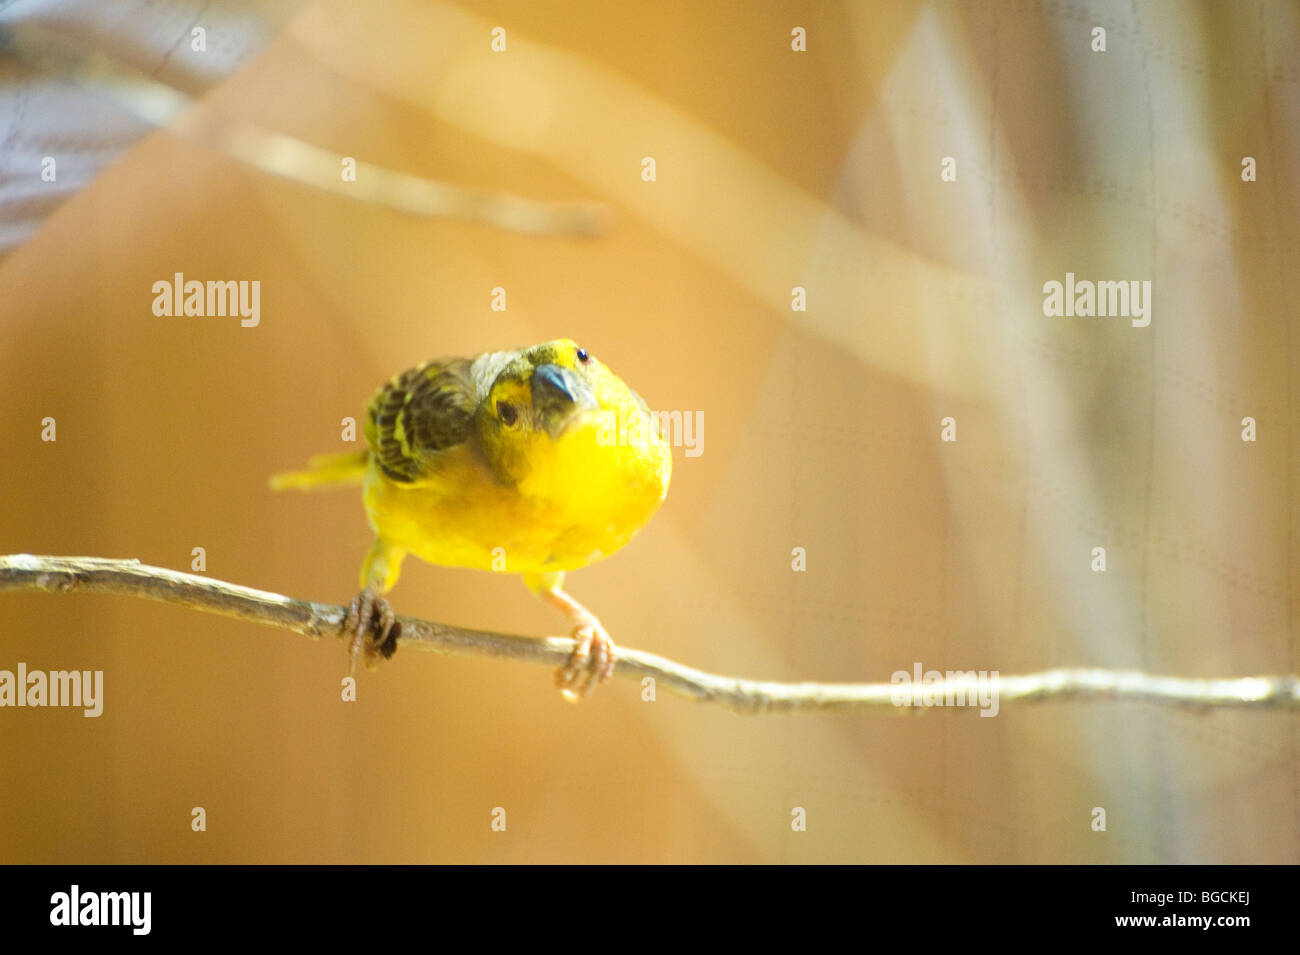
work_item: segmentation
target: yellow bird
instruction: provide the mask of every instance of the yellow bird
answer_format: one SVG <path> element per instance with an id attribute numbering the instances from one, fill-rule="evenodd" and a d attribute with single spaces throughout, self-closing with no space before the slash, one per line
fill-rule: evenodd
<path id="1" fill-rule="evenodd" d="M 402 560 L 409 553 L 436 565 L 520 573 L 528 588 L 567 615 L 578 646 L 555 680 L 567 699 L 578 700 L 613 674 L 614 642 L 596 617 L 562 589 L 565 573 L 606 557 L 623 547 L 652 516 L 666 496 L 671 474 L 671 452 L 645 402 L 594 356 L 567 338 L 528 348 L 426 362 L 395 377 L 375 392 L 367 407 L 366 451 L 313 457 L 307 470 L 273 476 L 271 488 L 312 488 L 362 483 L 365 510 L 376 535 L 361 570 L 361 592 L 348 609 L 352 662 L 363 649 L 368 666 L 392 655 L 400 629 L 384 597 L 397 582 Z"/>

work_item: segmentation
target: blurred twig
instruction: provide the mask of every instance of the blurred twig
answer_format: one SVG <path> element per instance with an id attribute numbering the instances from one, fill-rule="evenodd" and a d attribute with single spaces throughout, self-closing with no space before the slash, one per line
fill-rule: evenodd
<path id="1" fill-rule="evenodd" d="M 97 91 L 144 122 L 161 127 L 198 144 L 213 148 L 251 167 L 321 190 L 418 216 L 476 221 L 513 232 L 560 235 L 596 235 L 605 230 L 610 216 L 606 205 L 591 201 L 560 202 L 539 200 L 416 176 L 357 160 L 354 182 L 341 179 L 341 154 L 209 109 L 194 110 L 195 97 L 158 80 L 139 69 L 94 51 L 78 50 L 75 39 L 41 24 L 0 25 L 0 51 L 10 53 L 28 68 L 50 76 L 62 78 Z"/>
<path id="2" fill-rule="evenodd" d="M 145 565 L 136 560 L 20 555 L 0 556 L 0 591 L 89 592 L 139 597 L 284 629 L 312 637 L 341 637 L 346 608 L 300 600 L 196 575 Z M 1082 700 L 1134 701 L 1191 706 L 1204 709 L 1219 707 L 1300 707 L 1300 678 L 1289 676 L 1207 679 L 1155 676 L 1139 672 L 1086 669 L 1058 669 L 1030 675 L 998 677 L 997 701 Z M 693 699 L 719 703 L 742 713 L 891 706 L 899 687 L 890 683 L 773 683 L 710 674 L 646 652 L 619 646 L 617 674 L 639 680 L 652 676 L 657 685 Z M 450 653 L 474 653 L 560 667 L 568 661 L 575 641 L 560 637 L 532 638 L 473 630 L 399 616 L 402 626 L 400 646 Z M 913 687 L 919 703 L 921 692 L 942 698 L 950 692 L 966 699 L 974 678 L 947 679 L 936 686 Z"/>

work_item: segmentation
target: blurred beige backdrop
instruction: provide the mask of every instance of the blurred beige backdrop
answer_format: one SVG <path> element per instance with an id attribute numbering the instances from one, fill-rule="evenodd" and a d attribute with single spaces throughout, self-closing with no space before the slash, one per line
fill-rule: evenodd
<path id="1" fill-rule="evenodd" d="M 607 202 L 613 225 L 599 238 L 523 235 L 481 224 L 407 216 L 257 172 L 212 148 L 157 130 L 62 206 L 0 264 L 0 551 L 132 557 L 184 570 L 202 545 L 211 576 L 307 598 L 346 602 L 370 538 L 357 493 L 273 495 L 266 476 L 340 446 L 339 426 L 384 378 L 423 359 L 573 336 L 658 407 L 703 412 L 704 454 L 677 456 L 667 504 L 626 551 L 569 579 L 620 642 L 718 672 L 772 679 L 879 680 L 913 666 L 1025 672 L 1078 664 L 1203 676 L 1298 672 L 1296 471 L 1300 17 L 1294 4 L 878 3 L 381 3 L 279 3 L 269 44 L 201 97 L 195 116 L 236 117 L 392 170 L 537 198 Z M 542 667 L 408 652 L 361 680 L 359 701 L 341 704 L 342 647 L 135 600 L 8 594 L 0 598 L 0 667 L 105 669 L 105 712 L 0 709 L 0 862 L 1094 862 L 1300 862 L 1300 743 L 1297 716 L 1094 704 L 1006 705 L 994 720 L 969 710 L 743 717 L 617 681 L 580 707 L 563 704 Z M 560 623 L 515 580 L 410 562 L 392 600 L 401 614 L 539 636 Z M 1153 281 L 1153 321 L 1044 317 L 1042 284 L 1070 271 L 1082 278 Z M 192 278 L 261 280 L 261 321 L 154 317 L 152 284 L 179 271 Z M 1257 158 L 1258 182 L 1241 182 L 1241 157 Z M 40 441 L 42 417 L 58 419 L 58 442 Z M 507 52 L 490 51 L 491 27 L 507 28 Z M 807 288 L 808 312 L 791 312 L 792 287 Z M 207 832 L 190 831 L 191 807 L 207 809 Z M 957 442 L 938 441 L 943 417 L 956 418 Z M 508 311 L 489 310 L 494 286 L 508 289 Z M 791 548 L 807 548 L 807 572 L 791 572 Z M 641 181 L 642 157 L 656 157 L 657 182 Z M 807 53 L 789 48 L 794 26 L 807 29 Z M 1107 572 L 1090 570 L 1094 546 L 1107 548 Z M 176 4 L 182 33 L 201 5 Z M 1246 415 L 1258 421 L 1258 442 L 1239 438 Z M 493 808 L 507 809 L 507 832 L 490 831 Z M 807 832 L 791 831 L 792 808 L 807 809 Z M 1107 809 L 1108 831 L 1090 831 L 1095 806 Z M 1091 50 L 1093 26 L 1107 28 L 1107 51 Z M 956 158 L 957 181 L 940 181 L 944 156 Z"/>

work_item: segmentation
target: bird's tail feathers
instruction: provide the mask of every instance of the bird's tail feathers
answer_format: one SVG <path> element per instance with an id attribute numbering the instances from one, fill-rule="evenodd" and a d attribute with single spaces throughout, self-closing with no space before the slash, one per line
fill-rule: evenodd
<path id="1" fill-rule="evenodd" d="M 313 490 L 361 484 L 368 464 L 369 450 L 317 455 L 309 459 L 307 469 L 276 474 L 270 478 L 269 483 L 272 490 Z"/>

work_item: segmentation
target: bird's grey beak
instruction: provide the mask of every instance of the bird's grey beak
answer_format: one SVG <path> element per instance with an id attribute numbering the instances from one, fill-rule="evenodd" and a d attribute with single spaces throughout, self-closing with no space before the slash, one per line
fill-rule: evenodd
<path id="1" fill-rule="evenodd" d="M 554 364 L 542 364 L 533 371 L 530 382 L 533 408 L 541 424 L 553 437 L 557 437 L 580 412 L 595 409 L 599 406 L 591 387 L 578 375 L 570 370 Z"/>

